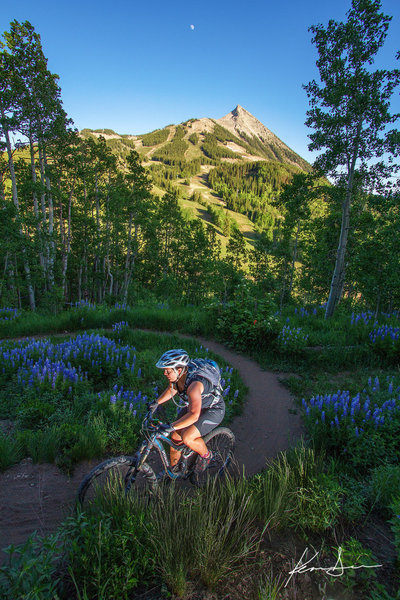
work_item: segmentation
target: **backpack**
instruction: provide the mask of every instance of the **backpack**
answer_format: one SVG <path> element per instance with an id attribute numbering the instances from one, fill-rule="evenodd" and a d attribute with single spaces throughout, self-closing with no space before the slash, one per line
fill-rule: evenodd
<path id="1" fill-rule="evenodd" d="M 222 394 L 221 377 L 221 373 L 217 364 L 214 360 L 210 359 L 197 358 L 190 361 L 188 365 L 188 371 L 185 383 L 185 387 L 183 393 L 179 396 L 187 406 L 187 389 L 196 376 L 201 376 L 208 380 L 212 386 L 212 390 L 207 394 L 202 395 L 202 402 L 203 408 L 208 408 L 219 401 Z"/>
<path id="2" fill-rule="evenodd" d="M 188 372 L 186 382 L 186 389 L 195 375 L 203 377 L 208 380 L 212 384 L 213 388 L 213 392 L 220 388 L 221 380 L 221 373 L 219 368 L 216 362 L 211 359 L 207 359 L 197 358 L 190 361 L 188 367 Z"/>

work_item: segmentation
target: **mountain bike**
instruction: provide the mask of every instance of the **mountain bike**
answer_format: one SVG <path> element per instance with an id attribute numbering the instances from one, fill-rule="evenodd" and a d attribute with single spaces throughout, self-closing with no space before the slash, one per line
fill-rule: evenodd
<path id="1" fill-rule="evenodd" d="M 201 486 L 210 478 L 220 477 L 225 475 L 232 460 L 235 440 L 233 432 L 225 427 L 217 427 L 202 438 L 212 453 L 212 459 L 206 470 L 201 473 L 197 473 L 195 468 L 199 455 L 184 444 L 178 445 L 159 429 L 164 424 L 154 417 L 152 411 L 148 410 L 142 423 L 141 432 L 144 438 L 137 452 L 132 456 L 119 456 L 106 460 L 95 467 L 82 481 L 78 490 L 78 500 L 81 505 L 92 502 L 98 494 L 104 493 L 108 489 L 117 489 L 127 494 L 131 491 L 155 495 L 160 483 L 175 480 L 187 480 L 194 485 Z M 172 470 L 164 444 L 181 451 L 181 456 L 178 469 Z"/>

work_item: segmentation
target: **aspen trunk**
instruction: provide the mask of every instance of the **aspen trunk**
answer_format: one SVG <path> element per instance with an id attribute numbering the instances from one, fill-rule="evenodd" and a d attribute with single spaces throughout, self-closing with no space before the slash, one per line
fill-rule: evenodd
<path id="1" fill-rule="evenodd" d="M 343 289 L 345 276 L 345 259 L 350 222 L 350 209 L 356 162 L 358 155 L 359 140 L 362 123 L 360 118 L 357 129 L 356 140 L 351 163 L 349 169 L 345 198 L 342 207 L 342 218 L 340 235 L 336 258 L 335 266 L 331 282 L 330 291 L 325 314 L 325 318 L 330 318 L 333 314 L 341 295 Z"/>
<path id="2" fill-rule="evenodd" d="M 133 214 L 130 212 L 129 221 L 128 236 L 127 251 L 125 263 L 124 280 L 123 298 L 123 302 L 126 303 L 128 295 L 128 288 L 130 280 L 130 268 L 131 248 L 132 230 L 132 226 Z"/>
<path id="3" fill-rule="evenodd" d="M 48 263 L 47 276 L 49 289 L 52 289 L 54 285 L 54 267 L 55 253 L 54 230 L 54 214 L 53 197 L 52 195 L 50 178 L 48 174 L 48 167 L 46 151 L 43 148 L 43 155 L 45 171 L 45 180 L 47 192 L 48 208 L 48 232 L 49 236 L 48 249 Z"/>
<path id="4" fill-rule="evenodd" d="M 36 222 L 36 226 L 39 242 L 40 251 L 39 252 L 39 259 L 40 265 L 44 275 L 45 270 L 44 259 L 42 250 L 43 244 L 41 226 L 39 212 L 39 206 L 38 201 L 37 194 L 34 187 L 33 196 L 33 201 L 34 213 Z M 37 183 L 37 179 L 35 157 L 34 143 L 33 139 L 31 134 L 29 139 L 30 145 L 30 151 L 31 169 L 32 181 L 34 185 Z"/>
<path id="5" fill-rule="evenodd" d="M 4 126 L 3 131 L 6 142 L 9 169 L 12 187 L 12 198 L 20 225 L 21 250 L 23 258 L 23 263 L 26 279 L 29 300 L 30 308 L 33 312 L 36 308 L 34 290 L 31 281 L 31 276 L 29 264 L 26 255 L 26 250 L 24 242 L 24 236 L 20 216 L 19 204 L 17 186 L 13 158 L 13 154 L 8 130 Z M 5 116 L 3 110 L 1 114 L 3 122 L 5 121 Z"/>
<path id="6" fill-rule="evenodd" d="M 63 232 L 62 237 L 64 238 L 63 243 L 62 272 L 62 294 L 65 298 L 66 280 L 66 274 L 67 272 L 69 255 L 71 250 L 71 231 L 72 203 L 72 199 L 74 191 L 75 185 L 75 176 L 69 196 L 68 205 L 68 209 L 67 222 L 68 232 L 66 236 L 65 235 L 63 220 L 61 217 L 60 222 L 63 228 Z"/>
<path id="7" fill-rule="evenodd" d="M 295 244 L 293 252 L 293 256 L 292 260 L 291 271 L 289 286 L 289 294 L 290 296 L 292 292 L 294 275 L 296 259 L 297 259 L 298 242 L 300 230 L 300 219 L 297 224 L 297 229 L 296 233 Z"/>

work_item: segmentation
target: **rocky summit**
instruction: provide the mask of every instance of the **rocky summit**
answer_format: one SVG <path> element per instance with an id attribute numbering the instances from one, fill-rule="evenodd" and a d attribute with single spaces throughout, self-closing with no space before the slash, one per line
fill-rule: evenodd
<path id="1" fill-rule="evenodd" d="M 95 130 L 85 129 L 80 133 L 84 136 L 104 137 L 110 144 L 114 151 L 123 155 L 131 148 L 139 152 L 145 162 L 160 161 L 169 164 L 173 161 L 187 161 L 206 158 L 223 162 L 253 161 L 271 161 L 294 166 L 307 171 L 311 166 L 246 109 L 238 105 L 231 112 L 219 119 L 210 118 L 190 119 L 177 125 L 170 125 L 143 135 L 120 135 L 109 129 Z"/>

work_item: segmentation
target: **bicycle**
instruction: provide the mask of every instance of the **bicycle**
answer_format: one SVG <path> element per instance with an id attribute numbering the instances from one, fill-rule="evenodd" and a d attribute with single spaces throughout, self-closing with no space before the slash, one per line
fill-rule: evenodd
<path id="1" fill-rule="evenodd" d="M 141 493 L 149 493 L 155 495 L 160 481 L 189 480 L 193 485 L 201 486 L 211 477 L 220 477 L 226 473 L 233 456 L 235 437 L 232 431 L 225 427 L 217 427 L 203 437 L 204 441 L 213 454 L 213 458 L 205 471 L 199 474 L 195 470 L 196 462 L 199 455 L 184 444 L 179 446 L 158 429 L 164 424 L 157 419 L 153 418 L 153 412 L 149 409 L 142 423 L 141 432 L 144 438 L 137 452 L 132 456 L 120 456 L 108 459 L 93 468 L 80 484 L 78 491 L 78 500 L 81 505 L 92 502 L 97 494 L 114 487 L 128 494 L 132 488 Z M 168 456 L 164 447 L 164 443 L 182 452 L 177 473 L 172 471 Z"/>

